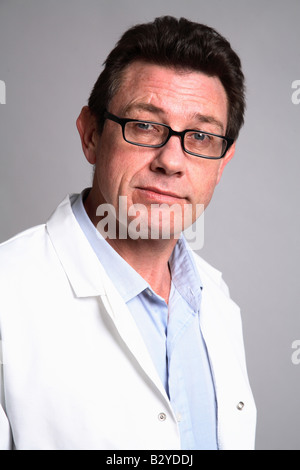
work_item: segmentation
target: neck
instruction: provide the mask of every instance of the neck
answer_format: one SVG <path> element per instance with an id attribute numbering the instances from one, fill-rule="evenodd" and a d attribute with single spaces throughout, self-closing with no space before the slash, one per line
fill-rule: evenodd
<path id="1" fill-rule="evenodd" d="M 107 241 L 123 258 L 129 264 L 143 277 L 155 292 L 168 302 L 171 284 L 171 276 L 168 262 L 176 242 L 176 240 L 172 240 L 172 245 L 168 239 L 169 244 L 163 243 L 167 240 L 127 240 L 113 239 L 115 240 L 106 239 Z"/>

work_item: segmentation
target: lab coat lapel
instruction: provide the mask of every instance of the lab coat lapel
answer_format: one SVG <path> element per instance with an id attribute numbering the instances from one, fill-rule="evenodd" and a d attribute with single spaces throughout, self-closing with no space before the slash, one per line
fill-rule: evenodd
<path id="1" fill-rule="evenodd" d="M 103 273 L 102 281 L 106 295 L 101 297 L 101 301 L 112 320 L 122 339 L 141 367 L 158 389 L 168 403 L 169 408 L 170 407 L 169 400 L 159 376 L 143 339 L 137 326 L 126 304 L 117 290 L 105 273 Z"/>

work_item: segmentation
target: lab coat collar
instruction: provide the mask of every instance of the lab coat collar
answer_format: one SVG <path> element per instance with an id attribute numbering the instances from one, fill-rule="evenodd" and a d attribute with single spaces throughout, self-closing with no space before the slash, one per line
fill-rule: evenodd
<path id="1" fill-rule="evenodd" d="M 104 288 L 102 280 L 105 274 L 102 266 L 80 227 L 72 211 L 70 196 L 68 195 L 61 203 L 51 216 L 46 225 L 46 228 L 55 250 L 67 276 L 75 294 L 78 297 L 83 297 L 100 296 L 105 294 Z"/>

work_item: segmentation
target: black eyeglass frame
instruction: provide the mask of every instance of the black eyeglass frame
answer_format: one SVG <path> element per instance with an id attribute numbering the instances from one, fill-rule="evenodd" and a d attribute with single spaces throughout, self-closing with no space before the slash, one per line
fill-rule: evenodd
<path id="1" fill-rule="evenodd" d="M 214 160 L 218 160 L 224 157 L 234 142 L 234 139 L 229 138 L 225 136 L 220 135 L 203 131 L 192 129 L 187 129 L 183 131 L 175 131 L 169 126 L 165 124 L 151 121 L 134 119 L 130 118 L 121 118 L 105 110 L 104 115 L 104 119 L 108 119 L 117 123 L 121 125 L 123 138 L 125 141 L 133 145 L 150 148 L 160 148 L 167 144 L 167 143 L 172 136 L 179 136 L 181 139 L 181 143 L 183 150 L 187 153 L 197 157 L 202 158 Z M 227 144 L 225 149 L 221 156 L 217 157 L 211 157 L 199 154 L 197 154 L 187 150 L 184 145 L 184 138 L 186 133 L 192 131 L 221 138 L 221 139 L 225 140 Z M 166 139 L 163 143 L 155 145 L 141 144 L 126 139 L 125 134 L 125 127 L 128 122 L 137 122 L 149 124 L 159 125 L 164 127 L 168 129 L 169 133 Z"/>

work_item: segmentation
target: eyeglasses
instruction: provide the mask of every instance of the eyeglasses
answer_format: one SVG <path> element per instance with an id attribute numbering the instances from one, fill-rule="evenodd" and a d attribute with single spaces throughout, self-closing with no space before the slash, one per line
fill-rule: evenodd
<path id="1" fill-rule="evenodd" d="M 135 119 L 120 118 L 106 111 L 105 110 L 104 117 L 121 125 L 124 140 L 131 144 L 143 147 L 156 148 L 163 147 L 169 140 L 173 136 L 180 136 L 183 150 L 187 153 L 198 157 L 210 159 L 220 159 L 224 157 L 226 153 L 235 140 L 223 136 L 198 130 L 189 129 L 179 132 L 175 131 L 167 125 L 150 121 L 143 121 Z"/>

